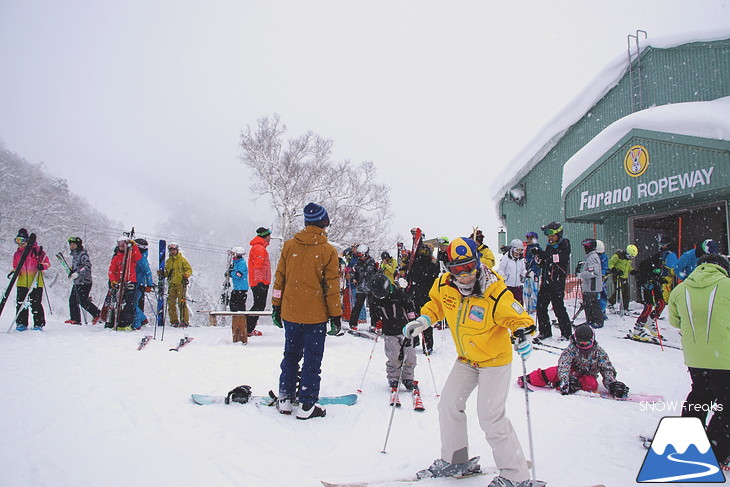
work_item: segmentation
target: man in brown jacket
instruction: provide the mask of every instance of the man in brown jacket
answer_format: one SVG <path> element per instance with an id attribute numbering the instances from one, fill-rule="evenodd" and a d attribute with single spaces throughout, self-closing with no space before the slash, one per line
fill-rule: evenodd
<path id="1" fill-rule="evenodd" d="M 328 241 L 325 230 L 330 224 L 328 215 L 324 207 L 310 202 L 304 209 L 305 228 L 284 243 L 276 270 L 272 298 L 272 318 L 275 325 L 285 329 L 285 345 L 279 382 L 279 397 L 276 408 L 283 414 L 291 414 L 293 401 L 298 398 L 300 406 L 296 415 L 299 420 L 325 416 L 327 410 L 315 404 L 319 398 L 321 363 L 324 351 L 325 334 L 334 335 L 340 332 L 342 311 L 339 290 L 339 260 L 337 251 Z M 299 363 L 304 359 L 300 374 Z"/>

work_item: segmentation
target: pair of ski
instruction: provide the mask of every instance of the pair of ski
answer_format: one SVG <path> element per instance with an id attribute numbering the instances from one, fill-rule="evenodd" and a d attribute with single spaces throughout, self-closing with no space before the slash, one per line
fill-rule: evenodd
<path id="1" fill-rule="evenodd" d="M 663 402 L 664 400 L 663 396 L 659 395 L 641 394 L 630 394 L 626 397 L 621 398 L 615 397 L 606 391 L 589 392 L 587 391 L 580 390 L 570 395 L 602 399 L 608 399 L 616 401 L 640 403 L 644 402 L 649 403 Z M 528 383 L 526 388 L 530 391 L 553 391 L 558 392 L 558 390 L 547 387 L 539 387 Z M 522 387 L 522 377 L 520 376 L 517 380 L 518 387 Z"/>
<path id="2" fill-rule="evenodd" d="M 678 350 L 682 350 L 682 348 L 678 346 L 674 345 L 667 344 L 666 342 L 660 342 L 658 339 L 654 338 L 647 340 L 640 339 L 635 337 L 630 332 L 622 338 L 631 340 L 639 343 L 643 343 L 650 344 L 666 348 L 669 348 Z"/>
<path id="3" fill-rule="evenodd" d="M 414 386 L 411 391 L 413 402 L 413 409 L 416 411 L 424 411 L 425 409 L 420 393 L 417 383 L 417 381 L 414 381 Z M 398 391 L 398 387 L 391 388 L 390 402 L 390 406 L 401 407 L 401 404 Z"/>

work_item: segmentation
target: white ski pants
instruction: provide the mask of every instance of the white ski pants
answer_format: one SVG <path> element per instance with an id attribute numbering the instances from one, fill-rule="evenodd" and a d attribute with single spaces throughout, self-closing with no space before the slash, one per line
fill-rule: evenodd
<path id="1" fill-rule="evenodd" d="M 466 408 L 466 401 L 477 386 L 477 414 L 480 425 L 493 452 L 494 461 L 502 476 L 516 483 L 530 479 L 526 460 L 520 443 L 510 421 L 505 414 L 505 406 L 511 380 L 511 364 L 495 367 L 476 367 L 457 361 L 449 375 L 444 386 L 438 407 L 441 442 L 441 458 L 451 463 L 463 463 L 469 460 Z"/>

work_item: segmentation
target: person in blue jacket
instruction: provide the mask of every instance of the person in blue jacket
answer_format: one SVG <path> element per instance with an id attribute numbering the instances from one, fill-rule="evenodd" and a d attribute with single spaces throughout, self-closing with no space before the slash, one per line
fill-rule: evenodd
<path id="1" fill-rule="evenodd" d="M 695 246 L 696 247 L 685 252 L 678 259 L 675 269 L 675 273 L 678 279 L 683 281 L 696 268 L 699 258 L 706 254 L 715 254 L 719 253 L 719 245 L 714 239 L 705 239 L 702 243 Z"/>
<path id="2" fill-rule="evenodd" d="M 135 316 L 132 328 L 136 330 L 140 329 L 143 325 L 147 324 L 148 320 L 144 313 L 144 309 L 145 293 L 151 291 L 154 284 L 152 273 L 148 261 L 148 241 L 143 238 L 134 239 L 142 257 L 136 262 L 136 273 L 137 279 L 134 302 L 137 303 L 137 308 L 135 311 Z"/>
<path id="3" fill-rule="evenodd" d="M 531 314 L 536 311 L 537 294 L 538 294 L 541 269 L 535 258 L 535 254 L 530 250 L 535 248 L 542 252 L 542 248 L 538 242 L 538 233 L 531 231 L 526 234 L 525 266 L 527 272 L 523 292 L 524 304 L 527 311 Z"/>
<path id="4" fill-rule="evenodd" d="M 246 311 L 247 293 L 249 289 L 248 273 L 248 269 L 245 257 L 246 250 L 242 247 L 238 246 L 232 249 L 233 257 L 231 264 L 230 275 L 232 282 L 232 290 L 229 303 L 230 311 Z M 232 318 L 232 327 L 233 343 L 239 342 L 244 343 L 248 342 L 243 335 L 247 333 L 247 321 L 245 316 L 240 316 L 234 315 Z M 261 331 L 253 330 L 249 336 L 262 336 Z"/>

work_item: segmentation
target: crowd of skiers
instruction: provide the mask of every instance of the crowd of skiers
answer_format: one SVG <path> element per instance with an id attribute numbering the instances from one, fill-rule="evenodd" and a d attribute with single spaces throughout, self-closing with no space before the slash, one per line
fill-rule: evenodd
<path id="1" fill-rule="evenodd" d="M 413 228 L 411 250 L 399 243 L 396 259 L 386 251 L 376 263 L 367 244 L 354 244 L 340 255 L 327 239 L 329 216 L 323 207 L 312 202 L 303 209 L 305 228 L 283 244 L 272 290 L 272 321 L 286 333 L 276 406 L 282 414 L 292 414 L 295 404 L 299 420 L 325 416 L 326 410 L 317 404 L 325 335 L 341 336 L 343 318 L 354 333 L 370 315 L 369 330 L 382 336 L 386 353 L 386 380 L 394 394 L 400 385 L 417 392 L 415 348 L 420 340 L 425 354 L 433 353 L 432 327 L 448 327 L 459 355 L 444 386 L 439 405 L 441 456 L 418 477 L 460 476 L 479 472 L 478 457 L 470 458 L 467 437 L 465 402 L 476 387 L 491 392 L 479 395 L 476 411 L 500 473 L 489 486 L 530 487 L 545 484 L 530 478 L 523 450 L 505 413 L 514 350 L 524 361 L 532 351 L 532 334 L 537 344 L 553 337 L 549 308 L 555 315 L 561 339 L 567 341 L 556 366 L 533 371 L 519 382 L 524 387 L 554 387 L 564 394 L 598 390 L 598 374 L 608 392 L 619 399 L 629 395 L 629 387 L 621 381 L 606 351 L 599 344 L 594 330 L 603 327 L 608 306 L 628 310 L 630 275 L 636 278 L 638 301 L 644 305 L 628 338 L 646 342 L 658 335 L 656 323 L 668 301 L 671 325 L 681 329 L 685 359 L 693 384 L 683 414 L 707 421 L 706 403 L 730 401 L 730 351 L 726 312 L 730 304 L 730 265 L 714 240 L 708 239 L 677 258 L 664 234 L 657 237 L 657 251 L 633 266 L 639 249 L 631 243 L 608 258 L 602 241 L 588 237 L 581 241 L 584 253 L 575 274 L 580 282 L 586 323 L 575 327 L 564 303 L 572 247 L 559 222 L 548 223 L 540 229 L 548 241 L 543 249 L 536 232 L 527 232 L 525 241 L 514 239 L 504 248 L 498 265 L 480 230 L 474 228 L 469 237 L 425 239 L 421 229 Z M 108 270 L 110 296 L 117 294 L 120 305 L 113 320 L 90 301 L 91 263 L 79 237 L 68 238 L 72 261 L 67 273 L 74 283 L 69 301 L 72 325 L 80 323 L 80 307 L 88 312 L 96 324 L 100 319 L 123 328 L 140 328 L 144 323 L 144 294 L 155 286 L 146 256 L 147 242 L 143 239 L 120 238 Z M 253 291 L 253 309 L 264 310 L 271 278 L 271 267 L 267 250 L 272 232 L 261 226 L 253 239 L 247 264 L 244 247 L 234 247 L 226 275 L 233 283 L 229 303 L 232 311 L 245 310 L 248 290 Z M 27 307 L 31 309 L 36 330 L 45 325 L 42 303 L 43 273 L 51 264 L 35 238 L 17 279 L 17 330 L 28 329 Z M 168 314 L 172 326 L 187 326 L 186 288 L 193 269 L 175 244 L 170 242 L 163 276 L 169 285 Z M 730 452 L 728 420 L 722 409 L 714 413 L 706 429 L 719 461 L 726 465 Z M 233 339 L 256 335 L 256 316 L 246 316 L 246 327 L 234 320 Z M 18 232 L 14 267 L 20 260 L 31 238 L 25 228 Z M 605 280 L 613 281 L 613 293 L 607 297 Z M 533 305 L 538 327 L 530 314 Z"/>

